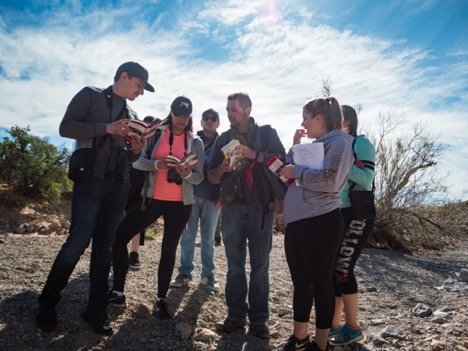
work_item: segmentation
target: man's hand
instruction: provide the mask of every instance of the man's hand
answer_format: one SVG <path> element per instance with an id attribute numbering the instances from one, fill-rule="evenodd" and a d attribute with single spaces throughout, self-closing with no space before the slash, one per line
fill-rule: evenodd
<path id="1" fill-rule="evenodd" d="M 219 184 L 221 181 L 222 177 L 226 172 L 230 172 L 232 171 L 229 165 L 229 160 L 225 159 L 217 168 L 213 169 L 208 172 L 208 179 L 210 183 L 215 184 Z"/>
<path id="2" fill-rule="evenodd" d="M 251 159 L 255 159 L 256 153 L 256 152 L 246 145 L 242 145 L 241 148 L 241 152 L 239 156 L 239 159 L 245 159 L 243 158 Z"/>
<path id="3" fill-rule="evenodd" d="M 106 124 L 106 133 L 114 135 L 119 135 L 123 137 L 125 137 L 131 132 L 132 132 L 131 128 L 129 128 L 127 124 L 129 120 L 127 119 L 122 119 Z"/>

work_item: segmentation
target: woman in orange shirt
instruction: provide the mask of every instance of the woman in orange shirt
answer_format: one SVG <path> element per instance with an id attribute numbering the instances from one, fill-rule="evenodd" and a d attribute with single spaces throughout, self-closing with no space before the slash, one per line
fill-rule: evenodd
<path id="1" fill-rule="evenodd" d="M 163 122 L 154 136 L 155 140 L 149 140 L 146 144 L 139 159 L 132 164 L 134 168 L 147 172 L 147 178 L 141 194 L 144 198 L 144 204 L 137 204 L 126 214 L 117 231 L 113 251 L 113 288 L 109 295 L 109 304 L 123 307 L 127 304 L 124 292 L 125 280 L 129 264 L 127 244 L 135 234 L 148 226 L 162 216 L 164 220 L 164 233 L 162 243 L 161 256 L 158 269 L 158 288 L 156 304 L 156 311 L 158 318 L 162 320 L 171 318 L 165 298 L 168 290 L 175 263 L 177 247 L 183 230 L 190 216 L 194 200 L 193 193 L 193 184 L 199 184 L 203 179 L 204 150 L 203 144 L 199 137 L 192 133 L 192 102 L 187 98 L 181 95 L 172 102 L 170 114 Z M 166 156 L 171 155 L 181 159 L 191 152 L 195 153 L 197 162 L 191 165 L 175 167 L 166 161 Z M 153 147 L 148 160 L 146 149 Z"/>

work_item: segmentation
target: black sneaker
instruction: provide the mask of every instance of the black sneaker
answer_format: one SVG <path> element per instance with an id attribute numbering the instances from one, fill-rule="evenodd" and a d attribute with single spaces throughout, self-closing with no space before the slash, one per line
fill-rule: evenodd
<path id="1" fill-rule="evenodd" d="M 316 343 L 317 342 L 313 341 L 312 340 L 311 345 L 310 351 L 322 351 Z M 330 351 L 330 350 L 328 343 L 324 351 Z"/>
<path id="2" fill-rule="evenodd" d="M 109 291 L 108 296 L 108 304 L 113 306 L 120 307 L 126 307 L 126 297 L 124 294 L 120 295 L 113 291 Z"/>
<path id="3" fill-rule="evenodd" d="M 52 306 L 43 304 L 39 304 L 39 307 L 36 316 L 36 320 L 40 329 L 47 332 L 53 331 L 56 328 L 57 324 L 57 319 L 56 315 L 55 306 Z"/>
<path id="4" fill-rule="evenodd" d="M 168 309 L 168 305 L 165 299 L 160 299 L 160 300 L 156 302 L 156 311 L 157 317 L 161 320 L 168 320 L 172 318 L 172 316 L 169 312 Z"/>
<path id="5" fill-rule="evenodd" d="M 88 310 L 86 310 L 86 311 L 80 314 L 81 318 L 85 321 L 89 323 L 93 331 L 97 333 L 98 334 L 106 336 L 110 336 L 114 333 L 112 329 L 109 325 L 108 318 L 96 318 L 96 317 L 93 313 Z"/>
<path id="6" fill-rule="evenodd" d="M 308 337 L 302 340 L 298 340 L 294 335 L 291 335 L 288 340 L 288 341 L 276 350 L 281 351 L 312 351 L 314 350 L 312 345 Z"/>
<path id="7" fill-rule="evenodd" d="M 129 257 L 129 268 L 135 271 L 137 271 L 140 269 L 140 265 L 139 256 L 138 252 L 130 252 Z"/>

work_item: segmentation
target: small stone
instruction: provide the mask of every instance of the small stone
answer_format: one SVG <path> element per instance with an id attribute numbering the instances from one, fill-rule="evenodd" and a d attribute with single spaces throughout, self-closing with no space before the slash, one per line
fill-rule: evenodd
<path id="1" fill-rule="evenodd" d="M 468 282 L 468 269 L 463 268 L 458 274 L 458 280 L 462 282 Z"/>
<path id="2" fill-rule="evenodd" d="M 278 311 L 278 315 L 280 318 L 290 314 L 292 314 L 292 310 L 290 309 L 284 308 L 280 308 Z"/>
<path id="3" fill-rule="evenodd" d="M 189 339 L 192 334 L 193 330 L 190 324 L 182 322 L 177 325 L 175 329 L 175 335 L 179 337 L 180 339 L 185 340 Z"/>
<path id="4" fill-rule="evenodd" d="M 194 336 L 194 340 L 199 341 L 208 341 L 213 340 L 216 336 L 217 334 L 211 330 L 204 328 L 199 330 L 198 330 L 195 337 Z"/>
<path id="5" fill-rule="evenodd" d="M 422 303 L 418 303 L 412 310 L 412 312 L 415 316 L 420 317 L 427 317 L 431 315 L 432 315 L 432 311 L 429 306 L 426 305 Z"/>
<path id="6" fill-rule="evenodd" d="M 15 233 L 19 234 L 23 234 L 27 231 L 26 230 L 23 226 L 19 226 L 15 228 L 14 231 Z"/>
<path id="7" fill-rule="evenodd" d="M 381 325 L 385 324 L 385 321 L 382 319 L 374 319 L 376 320 L 371 320 L 371 325 L 378 326 L 376 325 Z"/>
<path id="8" fill-rule="evenodd" d="M 393 338 L 401 340 L 405 340 L 406 338 L 406 336 L 399 330 L 393 326 L 386 326 L 380 333 L 380 335 L 384 338 L 392 337 Z"/>

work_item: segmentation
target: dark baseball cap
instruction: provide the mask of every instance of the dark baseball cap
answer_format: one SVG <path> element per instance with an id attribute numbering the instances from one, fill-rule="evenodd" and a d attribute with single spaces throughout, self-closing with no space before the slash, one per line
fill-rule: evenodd
<path id="1" fill-rule="evenodd" d="M 135 77 L 142 79 L 145 83 L 145 87 L 144 89 L 148 91 L 153 92 L 155 91 L 154 87 L 149 83 L 148 82 L 149 75 L 147 70 L 142 66 L 136 62 L 126 62 L 121 65 L 116 71 L 115 80 L 119 80 L 118 79 L 123 72 L 128 72 L 126 73 L 130 76 Z"/>
<path id="2" fill-rule="evenodd" d="M 183 96 L 179 96 L 172 102 L 171 106 L 171 110 L 175 116 L 179 116 L 183 115 L 187 116 L 191 116 L 192 112 L 192 104 L 190 100 L 187 97 Z"/>
<path id="3" fill-rule="evenodd" d="M 206 115 L 211 114 L 209 113 L 214 114 L 219 120 L 219 113 L 213 109 L 211 108 L 207 110 L 202 113 L 202 117 L 204 117 Z"/>

